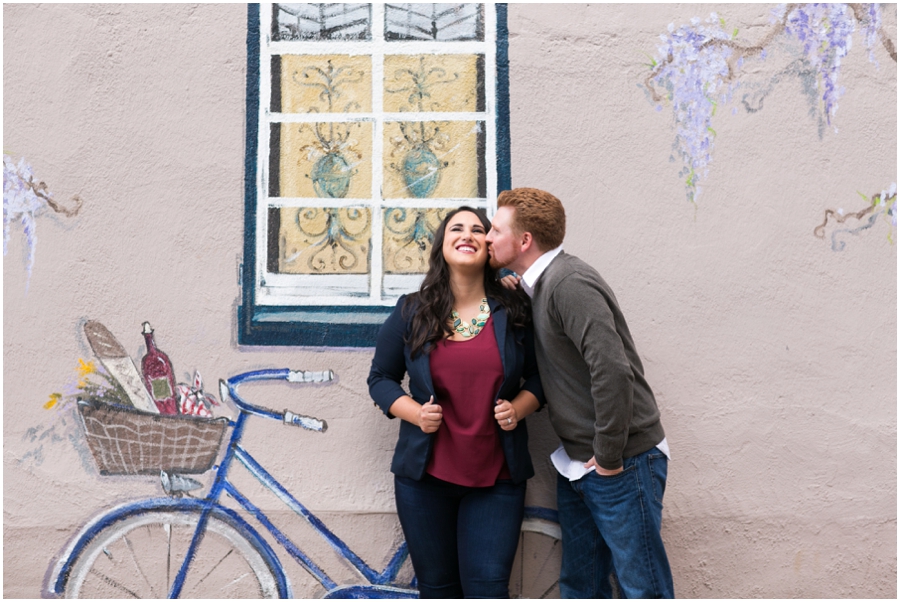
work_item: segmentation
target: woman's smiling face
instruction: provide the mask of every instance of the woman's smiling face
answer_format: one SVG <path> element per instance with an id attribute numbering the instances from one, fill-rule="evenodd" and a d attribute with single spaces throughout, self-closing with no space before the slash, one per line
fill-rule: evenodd
<path id="1" fill-rule="evenodd" d="M 486 229 L 477 215 L 468 211 L 460 211 L 451 218 L 446 226 L 444 235 L 443 250 L 444 258 L 450 268 L 479 267 L 483 268 L 488 258 L 486 240 Z"/>

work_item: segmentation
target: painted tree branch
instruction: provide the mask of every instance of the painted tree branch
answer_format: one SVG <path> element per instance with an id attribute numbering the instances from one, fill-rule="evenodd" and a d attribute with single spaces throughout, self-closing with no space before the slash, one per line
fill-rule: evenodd
<path id="1" fill-rule="evenodd" d="M 712 46 L 721 48 L 726 47 L 731 49 L 735 52 L 727 61 L 729 74 L 724 81 L 729 82 L 735 78 L 735 65 L 739 59 L 759 54 L 780 34 L 784 31 L 788 16 L 797 5 L 789 4 L 781 21 L 774 26 L 758 44 L 748 46 L 729 40 L 711 38 L 701 45 L 698 50 L 704 50 Z M 675 61 L 673 56 L 670 52 L 665 60 L 656 65 L 644 82 L 652 97 L 655 102 L 660 102 L 662 98 L 657 93 L 651 81 L 659 76 L 663 69 Z"/>
<path id="2" fill-rule="evenodd" d="M 35 247 L 37 242 L 36 229 L 36 218 L 45 207 L 49 207 L 55 212 L 70 217 L 77 215 L 83 205 L 83 200 L 77 194 L 72 197 L 73 207 L 67 207 L 55 201 L 49 191 L 46 183 L 42 181 L 35 183 L 31 166 L 22 157 L 17 163 L 9 155 L 3 155 L 4 177 L 4 211 L 3 234 L 3 254 L 7 255 L 7 244 L 10 237 L 11 225 L 18 221 L 21 225 L 26 244 L 26 270 L 29 280 L 35 257 Z"/>
<path id="3" fill-rule="evenodd" d="M 896 62 L 895 46 L 882 27 L 880 4 L 785 4 L 778 7 L 774 13 L 776 20 L 758 42 L 752 44 L 736 40 L 737 28 L 732 35 L 725 31 L 725 21 L 713 12 L 704 23 L 697 17 L 678 27 L 670 23 L 667 33 L 660 35 L 662 43 L 642 84 L 659 111 L 664 98 L 670 102 L 675 124 L 672 162 L 678 155 L 682 162 L 681 172 L 688 200 L 695 203 L 702 190 L 699 183 L 706 178 L 712 161 L 716 135 L 712 121 L 718 109 L 731 101 L 732 96 L 739 87 L 745 60 L 756 57 L 764 61 L 768 48 L 781 38 L 795 40 L 804 68 L 789 71 L 804 76 L 804 91 L 811 100 L 812 112 L 819 114 L 820 136 L 825 123 L 832 126 L 844 88 L 839 85 L 842 59 L 850 50 L 854 31 L 860 31 L 871 62 L 876 63 L 873 50 L 881 43 Z M 770 84 L 776 82 L 784 70 Z"/>
<path id="4" fill-rule="evenodd" d="M 729 82 L 736 78 L 735 66 L 739 59 L 757 55 L 764 51 L 778 35 L 784 32 L 788 18 L 793 10 L 800 5 L 795 3 L 786 5 L 784 15 L 756 45 L 744 45 L 733 40 L 715 39 L 710 39 L 700 46 L 699 50 L 703 50 L 711 46 L 731 48 L 735 53 L 728 59 L 729 74 L 724 81 Z M 656 65 L 643 83 L 656 103 L 663 99 L 657 92 L 652 82 L 662 71 L 666 67 L 671 64 L 674 58 L 670 52 L 665 60 Z M 883 27 L 879 26 L 878 31 L 879 39 L 891 58 L 897 63 L 897 54 L 896 47 Z M 854 3 L 849 5 L 858 23 L 866 23 L 869 18 L 864 4 Z"/>
<path id="5" fill-rule="evenodd" d="M 878 28 L 879 39 L 891 58 L 897 63 L 897 53 L 895 44 L 889 37 L 883 26 Z M 864 4 L 856 3 L 851 3 L 847 5 L 851 8 L 858 23 L 865 23 L 869 17 Z"/>
<path id="6" fill-rule="evenodd" d="M 825 217 L 823 223 L 816 227 L 813 232 L 816 237 L 825 239 L 825 228 L 831 220 L 841 225 L 849 219 L 853 219 L 860 220 L 877 210 L 883 210 L 886 212 L 891 212 L 896 210 L 895 204 L 897 200 L 896 186 L 891 192 L 885 191 L 875 194 L 870 197 L 871 204 L 867 207 L 859 211 L 852 213 L 843 214 L 837 211 L 830 209 L 825 210 Z"/>
<path id="7" fill-rule="evenodd" d="M 825 229 L 830 219 L 838 223 L 842 224 L 848 219 L 853 218 L 858 220 L 873 212 L 876 206 L 872 205 L 862 210 L 854 213 L 841 214 L 834 210 L 830 209 L 826 209 L 824 214 L 825 218 L 822 224 L 818 226 L 814 229 L 814 234 L 816 237 L 824 239 L 825 235 Z"/>
<path id="8" fill-rule="evenodd" d="M 73 217 L 78 214 L 83 205 L 83 199 L 77 194 L 73 195 L 70 200 L 74 203 L 74 208 L 67 208 L 62 206 L 49 196 L 47 185 L 43 180 L 36 185 L 30 177 L 26 185 L 30 187 L 38 197 L 45 201 L 49 207 L 57 213 L 61 213 L 68 217 Z"/>

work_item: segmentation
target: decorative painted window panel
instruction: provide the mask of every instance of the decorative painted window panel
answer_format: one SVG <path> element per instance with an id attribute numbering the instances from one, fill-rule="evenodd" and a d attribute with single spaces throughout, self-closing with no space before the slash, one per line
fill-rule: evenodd
<path id="1" fill-rule="evenodd" d="M 379 327 L 400 295 L 417 289 L 426 270 L 435 229 L 449 209 L 465 204 L 494 212 L 497 191 L 509 187 L 506 5 L 462 4 L 264 4 L 249 6 L 245 250 L 242 272 L 243 297 L 239 315 L 239 343 L 341 346 L 372 346 Z"/>

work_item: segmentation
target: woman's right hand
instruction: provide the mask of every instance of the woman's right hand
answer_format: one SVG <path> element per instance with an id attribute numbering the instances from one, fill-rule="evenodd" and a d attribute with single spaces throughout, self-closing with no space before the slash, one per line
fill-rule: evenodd
<path id="1" fill-rule="evenodd" d="M 442 422 L 442 410 L 441 406 L 433 403 L 433 396 L 431 396 L 428 402 L 420 407 L 418 415 L 418 423 L 421 429 L 425 433 L 432 433 L 437 431 Z"/>

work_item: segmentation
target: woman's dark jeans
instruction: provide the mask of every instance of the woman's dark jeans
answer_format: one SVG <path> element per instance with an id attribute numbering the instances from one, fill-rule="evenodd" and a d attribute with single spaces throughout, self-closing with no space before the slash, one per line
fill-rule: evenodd
<path id="1" fill-rule="evenodd" d="M 395 475 L 395 490 L 397 510 L 407 543 L 422 598 L 509 598 L 508 586 L 524 512 L 525 482 L 516 484 L 504 479 L 489 487 L 466 487 L 446 482 L 426 474 L 421 481 Z"/>

